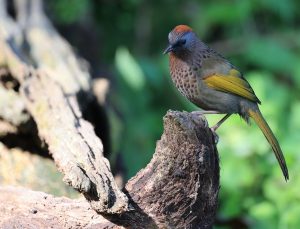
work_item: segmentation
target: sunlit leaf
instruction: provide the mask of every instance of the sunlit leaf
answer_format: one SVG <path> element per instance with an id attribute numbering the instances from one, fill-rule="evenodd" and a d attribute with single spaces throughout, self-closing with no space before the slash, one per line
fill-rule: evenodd
<path id="1" fill-rule="evenodd" d="M 139 90 L 143 88 L 145 84 L 145 77 L 142 70 L 139 65 L 135 59 L 130 53 L 127 48 L 123 47 L 119 47 L 116 52 L 115 60 L 116 66 L 120 74 L 128 85 L 134 89 Z"/>

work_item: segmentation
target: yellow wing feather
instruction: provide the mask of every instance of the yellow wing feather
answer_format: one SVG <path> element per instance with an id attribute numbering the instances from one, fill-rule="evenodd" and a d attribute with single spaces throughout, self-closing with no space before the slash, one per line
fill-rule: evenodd
<path id="1" fill-rule="evenodd" d="M 230 70 L 229 75 L 216 74 L 206 77 L 203 79 L 206 84 L 210 87 L 216 90 L 222 91 L 228 93 L 236 94 L 237 95 L 245 98 L 252 101 L 260 103 L 260 101 L 256 96 L 254 92 L 248 82 L 240 76 L 240 74 L 237 70 L 234 69 Z"/>

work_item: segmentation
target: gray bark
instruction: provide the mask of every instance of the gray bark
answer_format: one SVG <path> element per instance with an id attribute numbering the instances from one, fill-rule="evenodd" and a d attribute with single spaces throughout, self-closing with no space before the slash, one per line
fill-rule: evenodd
<path id="1" fill-rule="evenodd" d="M 42 12 L 35 13 L 37 20 L 26 20 L 27 24 L 21 26 L 8 17 L 0 18 L 0 45 L 1 49 L 0 56 L 0 66 L 7 68 L 9 72 L 20 84 L 20 92 L 27 111 L 32 117 L 36 124 L 40 138 L 45 142 L 58 168 L 64 175 L 64 181 L 85 195 L 96 212 L 120 213 L 128 210 L 128 198 L 118 188 L 111 173 L 108 160 L 103 157 L 103 146 L 101 140 L 96 136 L 93 126 L 82 117 L 82 111 L 92 98 L 91 78 L 82 60 L 76 56 L 66 41 L 56 32 Z M 23 17 L 33 14 L 22 12 Z M 33 7 L 36 11 L 40 9 Z M 27 6 L 25 10 L 31 8 Z"/>
<path id="2" fill-rule="evenodd" d="M 8 191 L 4 189 L 0 190 L 3 201 L 0 200 L 0 210 L 9 208 L 13 203 L 5 201 L 17 198 L 16 203 L 20 206 L 9 211 L 3 210 L 4 214 L 0 220 L 0 226 L 6 224 L 25 214 L 27 219 L 23 222 L 20 220 L 16 221 L 16 225 L 25 227 L 27 222 L 38 222 L 41 227 L 47 225 L 55 225 L 54 228 L 68 228 L 73 223 L 89 228 L 93 226 L 100 228 L 120 228 L 118 226 L 128 228 L 212 228 L 216 213 L 219 187 L 219 169 L 218 156 L 211 131 L 207 126 L 207 122 L 202 116 L 198 117 L 186 112 L 169 111 L 164 118 L 164 132 L 157 144 L 155 153 L 150 163 L 128 182 L 123 190 L 129 199 L 130 204 L 134 210 L 119 214 L 109 214 L 97 215 L 89 209 L 83 200 L 71 200 L 64 198 L 42 198 L 41 195 L 48 196 L 47 194 L 42 194 L 24 190 Z M 65 215 L 65 200 L 69 205 L 68 210 L 69 214 Z M 31 214 L 30 209 L 37 210 L 39 214 Z M 56 218 L 48 216 L 54 215 L 55 211 Z M 56 222 L 58 217 L 61 222 Z M 55 210 L 52 205 L 56 205 Z M 12 219 L 7 222 L 7 218 Z"/>

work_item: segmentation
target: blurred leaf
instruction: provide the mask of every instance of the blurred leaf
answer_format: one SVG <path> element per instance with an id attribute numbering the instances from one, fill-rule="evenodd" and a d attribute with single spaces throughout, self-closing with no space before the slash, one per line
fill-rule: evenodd
<path id="1" fill-rule="evenodd" d="M 59 21 L 62 23 L 69 24 L 73 23 L 78 20 L 78 18 L 82 17 L 87 13 L 91 6 L 90 7 L 91 2 L 90 1 L 72 0 L 56 0 L 54 1 L 50 1 L 50 5 L 53 7 L 55 15 L 55 20 Z"/>
<path id="2" fill-rule="evenodd" d="M 213 1 L 199 9 L 202 11 L 199 13 L 197 18 L 195 21 L 195 27 L 198 32 L 203 36 L 207 36 L 207 33 L 212 33 L 211 28 L 219 24 L 228 25 L 228 29 L 235 29 L 232 25 L 238 22 L 244 21 L 248 17 L 251 10 L 251 1 L 247 0 L 241 1 L 221 1 L 216 4 Z"/>
<path id="3" fill-rule="evenodd" d="M 280 15 L 284 20 L 290 20 L 292 19 L 294 15 L 295 5 L 293 0 L 278 1 L 274 2 L 274 0 L 263 0 L 259 1 L 263 6 L 264 7 L 271 10 L 275 13 Z"/>
<path id="4" fill-rule="evenodd" d="M 149 84 L 150 82 L 151 86 L 156 86 L 154 87 L 160 88 L 163 81 L 163 77 L 164 77 L 156 66 L 159 64 L 150 59 L 143 59 L 141 60 L 140 61 L 140 65 L 144 72 L 148 82 Z"/>
<path id="5" fill-rule="evenodd" d="M 292 204 L 283 211 L 281 212 L 282 216 L 280 221 L 279 224 L 279 228 L 298 228 L 300 224 L 300 218 L 299 216 L 300 208 L 299 204 L 295 203 L 293 204 Z"/>
<path id="6" fill-rule="evenodd" d="M 133 56 L 130 53 L 127 48 L 123 47 L 117 48 L 115 60 L 116 66 L 121 75 L 129 86 L 133 88 L 133 89 L 140 90 L 144 87 L 145 83 L 145 78 L 143 72 Z"/>
<path id="7" fill-rule="evenodd" d="M 278 218 L 275 216 L 277 216 L 277 212 L 275 206 L 273 206 L 271 202 L 264 201 L 264 202 L 259 203 L 251 207 L 249 212 L 252 217 L 256 219 L 255 226 L 255 228 L 260 228 L 265 229 L 270 228 L 276 228 Z"/>
<path id="8" fill-rule="evenodd" d="M 247 45 L 246 56 L 249 61 L 254 64 L 263 68 L 283 72 L 291 75 L 294 71 L 294 66 L 298 64 L 298 59 L 296 55 L 289 49 L 282 44 L 274 40 L 269 39 L 257 38 L 252 38 Z"/>
<path id="9" fill-rule="evenodd" d="M 292 108 L 290 113 L 289 124 L 290 122 L 289 128 L 290 126 L 291 131 L 295 132 L 299 132 L 300 128 L 300 120 L 299 116 L 300 112 L 300 101 L 297 101 L 293 103 Z"/>
<path id="10" fill-rule="evenodd" d="M 230 193 L 230 195 L 226 194 L 222 195 L 222 192 L 221 194 L 221 198 L 224 199 L 220 207 L 221 213 L 222 211 L 221 216 L 227 218 L 232 218 L 238 216 L 242 210 L 242 205 L 240 204 L 243 198 L 243 195 L 237 190 Z M 228 198 L 229 197 L 231 198 Z"/>

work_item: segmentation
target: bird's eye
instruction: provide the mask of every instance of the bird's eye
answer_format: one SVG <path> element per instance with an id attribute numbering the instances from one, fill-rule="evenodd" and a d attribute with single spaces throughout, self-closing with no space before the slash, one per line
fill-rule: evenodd
<path id="1" fill-rule="evenodd" d="M 181 39 L 177 41 L 174 46 L 177 47 L 181 47 L 186 43 L 186 39 Z"/>
<path id="2" fill-rule="evenodd" d="M 179 45 L 184 45 L 186 43 L 186 39 L 181 39 L 183 40 L 179 40 Z"/>

